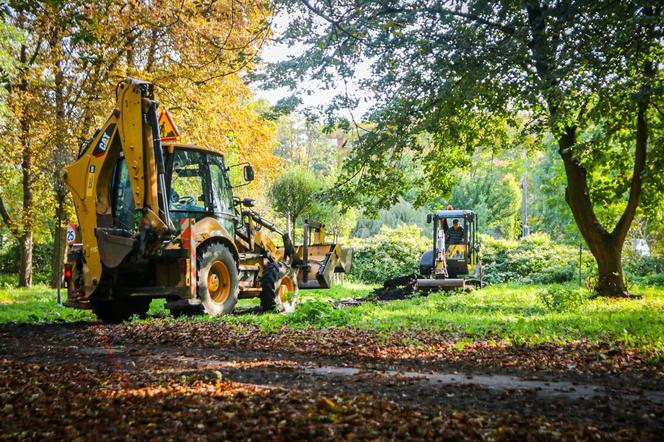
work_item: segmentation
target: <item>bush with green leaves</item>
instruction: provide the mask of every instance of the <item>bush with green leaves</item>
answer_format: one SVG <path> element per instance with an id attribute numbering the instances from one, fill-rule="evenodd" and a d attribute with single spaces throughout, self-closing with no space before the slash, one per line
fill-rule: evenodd
<path id="1" fill-rule="evenodd" d="M 562 283 L 578 281 L 579 272 L 579 247 L 553 240 L 546 234 L 537 233 L 516 241 L 497 240 L 485 235 L 480 235 L 481 248 L 485 282 L 491 284 L 506 282 L 533 283 Z M 649 285 L 662 285 L 664 281 L 664 259 L 660 256 L 642 256 L 626 252 L 623 257 L 624 271 L 628 281 Z M 581 274 L 583 283 L 595 270 L 595 261 L 585 246 L 582 251 Z"/>
<path id="2" fill-rule="evenodd" d="M 627 276 L 628 282 L 632 282 L 640 284 L 653 285 L 664 285 L 664 256 L 643 256 L 636 253 L 632 250 L 626 249 L 623 255 L 623 270 Z"/>
<path id="3" fill-rule="evenodd" d="M 496 240 L 486 235 L 480 235 L 484 276 L 485 282 L 489 284 L 507 282 L 534 283 L 563 283 L 577 280 L 579 269 L 579 248 L 551 240 L 548 235 L 537 233 L 516 241 Z M 593 269 L 594 261 L 591 255 L 586 249 L 582 255 L 581 272 L 583 280 Z"/>
<path id="4" fill-rule="evenodd" d="M 20 265 L 20 251 L 19 244 L 15 242 L 11 242 L 10 244 L 0 251 L 0 274 L 18 274 Z M 33 249 L 33 273 L 46 273 L 50 272 L 51 260 L 53 252 L 53 243 L 35 243 Z"/>
<path id="5" fill-rule="evenodd" d="M 589 294 L 587 290 L 580 288 L 573 288 L 557 285 L 553 285 L 544 289 L 540 290 L 537 294 L 540 301 L 549 311 L 560 312 L 575 311 L 585 303 L 589 299 Z"/>
<path id="6" fill-rule="evenodd" d="M 351 274 L 354 279 L 369 283 L 381 283 L 390 278 L 417 273 L 419 268 L 419 260 L 422 253 L 431 247 L 432 240 L 423 236 L 420 228 L 413 225 L 401 225 L 394 228 L 382 227 L 376 235 L 367 238 L 355 239 L 349 243 L 354 252 Z"/>

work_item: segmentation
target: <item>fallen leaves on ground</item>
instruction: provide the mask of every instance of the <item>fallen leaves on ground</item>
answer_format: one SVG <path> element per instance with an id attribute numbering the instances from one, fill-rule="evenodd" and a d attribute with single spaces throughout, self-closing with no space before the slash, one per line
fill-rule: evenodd
<path id="1" fill-rule="evenodd" d="M 414 363 L 420 366 L 443 364 L 462 367 L 501 368 L 536 370 L 558 370 L 597 375 L 626 373 L 664 379 L 664 356 L 661 351 L 635 348 L 619 343 L 582 340 L 571 342 L 553 342 L 525 345 L 503 340 L 485 340 L 469 341 L 429 331 L 398 331 L 383 333 L 350 328 L 306 329 L 283 328 L 275 332 L 266 332 L 253 325 L 205 321 L 154 321 L 117 325 L 91 325 L 77 331 L 77 338 L 91 346 L 136 344 L 151 345 L 178 345 L 190 347 L 214 347 L 264 351 L 279 351 L 321 356 L 339 357 L 353 360 L 364 359 L 375 361 Z"/>
<path id="2" fill-rule="evenodd" d="M 3 405 L 0 411 L 0 439 L 182 439 L 247 440 L 428 440 L 586 439 L 595 438 L 621 440 L 628 439 L 655 440 L 657 435 L 634 427 L 612 430 L 574 421 L 563 422 L 515 413 L 489 413 L 478 411 L 460 411 L 438 406 L 411 406 L 365 394 L 352 396 L 347 394 L 330 396 L 311 390 L 258 387 L 222 379 L 214 372 L 199 372 L 186 376 L 170 374 L 148 368 L 117 371 L 112 366 L 96 367 L 81 363 L 41 365 L 0 358 L 0 396 Z"/>

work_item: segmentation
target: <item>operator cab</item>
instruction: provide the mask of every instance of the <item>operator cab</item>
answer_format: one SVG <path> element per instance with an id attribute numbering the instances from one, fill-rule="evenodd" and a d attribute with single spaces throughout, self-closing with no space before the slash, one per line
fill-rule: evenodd
<path id="1" fill-rule="evenodd" d="M 422 255 L 420 262 L 420 274 L 453 278 L 474 274 L 479 261 L 476 226 L 476 216 L 474 212 L 469 210 L 441 210 L 427 216 L 427 223 L 433 224 L 433 247 Z M 444 256 L 445 262 L 435 262 L 437 257 Z M 445 253 L 440 253 L 443 249 Z"/>
<path id="2" fill-rule="evenodd" d="M 194 218 L 197 222 L 206 217 L 215 217 L 224 226 L 230 235 L 234 235 L 235 225 L 239 218 L 234 206 L 232 188 L 222 154 L 190 145 L 164 144 L 165 183 L 168 195 L 170 218 L 175 228 L 179 231 L 181 219 Z M 113 223 L 115 228 L 127 230 L 137 230 L 137 221 L 126 162 L 121 155 L 116 165 L 112 185 L 113 193 Z M 253 169 L 248 164 L 245 168 L 245 179 L 250 182 L 253 178 Z"/>

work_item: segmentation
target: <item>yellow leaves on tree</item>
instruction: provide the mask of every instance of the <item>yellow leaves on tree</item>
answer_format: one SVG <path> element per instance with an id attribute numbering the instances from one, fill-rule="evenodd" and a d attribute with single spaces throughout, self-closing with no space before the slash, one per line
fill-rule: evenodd
<path id="1" fill-rule="evenodd" d="M 263 2 L 241 2 L 227 0 L 214 2 L 187 1 L 158 3 L 133 1 L 114 4 L 97 28 L 103 35 L 109 27 L 125 48 L 125 56 L 119 59 L 109 76 L 120 78 L 128 75 L 152 81 L 155 85 L 155 93 L 163 108 L 169 109 L 181 134 L 181 141 L 206 146 L 224 153 L 227 157 L 227 163 L 247 161 L 254 165 L 259 179 L 274 176 L 280 160 L 272 155 L 275 128 L 273 124 L 261 118 L 250 91 L 241 75 L 250 69 L 270 32 L 271 7 Z"/>

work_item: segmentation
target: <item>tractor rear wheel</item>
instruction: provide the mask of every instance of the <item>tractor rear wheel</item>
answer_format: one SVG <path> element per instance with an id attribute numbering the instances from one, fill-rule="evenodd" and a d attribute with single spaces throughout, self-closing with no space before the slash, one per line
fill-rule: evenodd
<path id="1" fill-rule="evenodd" d="M 205 313 L 211 316 L 216 316 L 232 312 L 238 300 L 239 288 L 239 279 L 235 259 L 227 247 L 219 243 L 213 243 L 203 247 L 197 259 L 198 273 L 198 296 L 201 301 Z"/>
<path id="2" fill-rule="evenodd" d="M 296 272 L 287 264 L 282 262 L 268 264 L 263 271 L 261 299 L 261 309 L 264 311 L 269 311 L 290 312 L 294 310 L 298 297 L 299 288 L 298 288 Z"/>
<path id="3" fill-rule="evenodd" d="M 91 305 L 92 309 L 98 319 L 105 323 L 120 323 L 129 320 L 132 316 L 136 315 L 142 318 L 145 317 L 149 309 L 151 298 L 129 297 L 128 298 L 110 299 L 112 300 L 102 299 L 91 299 Z"/>

